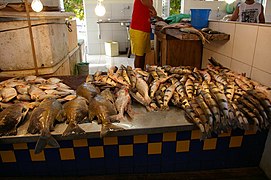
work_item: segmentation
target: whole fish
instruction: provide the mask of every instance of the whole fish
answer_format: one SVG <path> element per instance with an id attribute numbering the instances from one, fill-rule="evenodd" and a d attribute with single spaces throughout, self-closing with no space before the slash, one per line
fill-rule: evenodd
<path id="1" fill-rule="evenodd" d="M 78 124 L 84 121 L 84 120 L 88 115 L 88 107 L 85 98 L 78 96 L 78 97 L 68 102 L 63 105 L 64 115 L 67 118 L 66 123 L 68 123 L 68 125 L 62 135 L 65 136 L 67 136 L 71 134 L 84 134 L 85 132 L 83 129 L 78 126 Z"/>
<path id="2" fill-rule="evenodd" d="M 148 84 L 141 78 L 139 77 L 137 77 L 136 87 L 137 91 L 141 94 L 147 103 L 150 104 L 151 100 L 151 99 L 148 94 L 149 90 Z"/>
<path id="3" fill-rule="evenodd" d="M 137 77 L 136 79 L 136 75 L 131 66 L 127 66 L 127 73 L 131 82 L 132 89 L 133 88 L 135 88 Z"/>
<path id="4" fill-rule="evenodd" d="M 131 97 L 130 97 L 128 88 L 124 87 L 117 92 L 117 98 L 115 102 L 115 105 L 118 112 L 118 114 L 116 115 L 111 116 L 110 119 L 113 119 L 115 121 L 119 121 L 124 119 L 124 113 L 127 112 L 130 117 L 133 117 L 133 114 L 131 106 Z"/>
<path id="5" fill-rule="evenodd" d="M 8 102 L 17 96 L 17 92 L 15 88 L 12 88 L 7 87 L 3 88 L 0 92 L 0 96 L 2 96 L 3 100 L 2 98 L 2 102 Z"/>
<path id="6" fill-rule="evenodd" d="M 163 108 L 165 109 L 169 109 L 168 104 L 173 95 L 174 92 L 176 87 L 173 83 L 171 86 L 167 88 L 164 95 L 163 104 Z"/>
<path id="7" fill-rule="evenodd" d="M 52 131 L 54 127 L 55 120 L 61 122 L 64 120 L 61 113 L 62 111 L 62 106 L 60 102 L 55 99 L 51 98 L 47 98 L 41 102 L 39 106 L 34 109 L 30 116 L 30 123 L 28 129 L 27 128 L 28 133 L 34 134 L 39 133 L 41 134 L 37 142 L 35 149 L 35 154 L 39 153 L 44 149 L 47 144 L 53 147 L 59 147 L 59 145 L 57 141 L 52 137 L 50 131 Z"/>
<path id="8" fill-rule="evenodd" d="M 264 93 L 266 97 L 271 103 L 271 88 L 263 85 L 257 85 L 256 87 L 255 85 L 255 90 L 263 93 L 263 95 Z"/>
<path id="9" fill-rule="evenodd" d="M 211 75 L 205 70 L 199 70 L 200 74 L 202 75 L 204 80 L 208 83 L 212 82 L 211 81 Z"/>
<path id="10" fill-rule="evenodd" d="M 153 98 L 155 94 L 155 93 L 158 89 L 161 83 L 163 83 L 168 80 L 168 79 L 172 77 L 173 76 L 169 76 L 162 78 L 152 81 L 151 85 L 150 86 L 150 98 Z"/>
<path id="11" fill-rule="evenodd" d="M 168 75 L 161 67 L 157 67 L 156 70 L 157 74 L 159 77 L 160 78 L 167 78 L 168 76 Z"/>
<path id="12" fill-rule="evenodd" d="M 116 125 L 112 124 L 109 117 L 117 114 L 117 112 L 115 108 L 111 102 L 99 94 L 98 94 L 90 101 L 89 102 L 89 120 L 93 121 L 96 116 L 98 119 L 98 123 L 100 123 L 102 127 L 101 128 L 100 137 L 103 137 L 107 135 L 110 131 L 116 131 L 123 130 L 123 128 Z"/>
<path id="13" fill-rule="evenodd" d="M 29 88 L 30 90 L 30 85 L 20 85 L 16 86 L 16 89 L 19 94 L 28 94 Z"/>
<path id="14" fill-rule="evenodd" d="M 191 99 L 193 97 L 194 91 L 194 87 L 193 83 L 191 79 L 188 79 L 185 84 L 185 88 L 186 92 L 188 98 Z"/>
<path id="15" fill-rule="evenodd" d="M 225 87 L 225 94 L 229 102 L 231 102 L 233 98 L 235 89 L 234 88 L 234 84 L 235 83 L 232 82 L 228 83 Z"/>
<path id="16" fill-rule="evenodd" d="M 100 90 L 93 85 L 94 84 L 88 83 L 84 83 L 82 84 L 77 88 L 76 93 L 77 95 L 85 98 L 89 101 L 96 95 L 101 92 L 100 91 Z"/>
<path id="17" fill-rule="evenodd" d="M 202 43 L 202 44 L 209 43 L 210 43 L 205 37 L 202 33 L 202 32 L 198 30 L 193 27 L 183 27 L 185 28 L 180 28 L 181 33 L 182 32 L 191 33 L 198 35 L 198 37 L 201 39 Z"/>
<path id="18" fill-rule="evenodd" d="M 180 96 L 181 97 L 187 97 L 186 93 L 185 92 L 185 87 L 183 83 L 179 81 L 177 81 L 179 80 L 175 78 L 171 78 L 172 84 L 174 84 L 176 87 L 176 91 Z"/>
<path id="19" fill-rule="evenodd" d="M 26 115 L 28 111 L 28 108 L 27 108 L 20 103 L 16 103 L 7 107 L 1 112 L 0 113 L 0 136 L 16 135 L 18 126 L 23 122 Z"/>
<path id="20" fill-rule="evenodd" d="M 30 90 L 29 88 L 29 93 L 31 97 L 32 100 L 36 100 L 40 97 L 39 96 L 43 95 L 47 94 L 46 93 L 36 86 L 35 85 L 31 85 Z"/>
<path id="21" fill-rule="evenodd" d="M 122 73 L 123 78 L 125 79 L 127 83 L 131 86 L 131 82 L 128 75 L 127 70 L 125 66 L 121 65 Z"/>
<path id="22" fill-rule="evenodd" d="M 208 106 L 205 102 L 203 97 L 200 93 L 195 99 L 198 104 L 205 114 L 206 119 L 207 117 L 208 123 L 211 129 L 213 128 L 214 119 L 213 116 L 212 112 Z"/>

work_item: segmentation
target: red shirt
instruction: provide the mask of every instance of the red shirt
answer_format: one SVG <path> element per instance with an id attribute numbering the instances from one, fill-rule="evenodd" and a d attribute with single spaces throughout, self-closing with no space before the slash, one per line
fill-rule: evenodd
<path id="1" fill-rule="evenodd" d="M 134 0 L 134 4 L 133 9 L 132 18 L 130 27 L 133 29 L 142 31 L 146 32 L 150 32 L 151 27 L 150 22 L 150 13 L 149 8 L 142 4 L 141 0 Z M 150 0 L 151 2 L 153 1 L 151 0 Z"/>

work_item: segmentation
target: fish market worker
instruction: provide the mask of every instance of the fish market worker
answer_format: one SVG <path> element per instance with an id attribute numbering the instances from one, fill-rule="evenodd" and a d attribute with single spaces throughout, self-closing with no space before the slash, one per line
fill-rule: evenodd
<path id="1" fill-rule="evenodd" d="M 230 20 L 232 21 L 236 21 L 238 19 L 239 22 L 258 23 L 265 23 L 264 10 L 263 6 L 259 3 L 254 1 L 255 0 L 246 0 L 246 1 L 238 5 L 233 14 Z"/>
<path id="2" fill-rule="evenodd" d="M 134 4 L 133 9 L 132 18 L 130 26 L 130 33 L 131 51 L 135 56 L 135 60 L 134 62 L 135 68 L 140 68 L 144 69 L 145 60 L 145 56 L 148 51 L 149 53 L 151 49 L 150 44 L 150 34 L 151 28 L 150 21 L 151 17 L 153 17 L 157 16 L 157 12 L 153 6 L 153 1 L 151 0 L 134 0 Z"/>

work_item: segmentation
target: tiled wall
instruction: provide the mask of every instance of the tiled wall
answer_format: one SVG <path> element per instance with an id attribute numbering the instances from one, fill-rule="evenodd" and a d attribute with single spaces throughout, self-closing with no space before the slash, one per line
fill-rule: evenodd
<path id="1" fill-rule="evenodd" d="M 228 168 L 249 167 L 253 167 L 258 166 L 260 161 L 267 135 L 267 131 L 256 132 L 252 130 L 245 130 L 236 129 L 219 135 L 213 135 L 212 139 L 200 140 L 201 134 L 199 130 L 171 132 L 162 133 L 112 137 L 71 140 L 59 140 L 60 148 L 53 148 L 47 147 L 39 154 L 34 154 L 35 142 L 12 144 L 1 144 L 0 149 L 0 178 L 3 176 L 73 176 L 103 174 L 154 173 L 159 173 L 202 170 Z"/>
<path id="2" fill-rule="evenodd" d="M 271 25 L 265 25 L 245 24 L 233 22 L 216 22 L 212 21 L 214 22 L 209 22 L 209 27 L 213 29 L 230 34 L 230 41 L 214 41 L 210 44 L 204 45 L 203 56 L 203 62 L 202 67 L 205 67 L 208 62 L 208 58 L 212 56 L 225 66 L 237 72 L 242 73 L 246 73 L 247 76 L 267 86 L 271 86 L 271 53 L 270 49 L 271 45 Z"/>
<path id="3" fill-rule="evenodd" d="M 111 41 L 115 41 L 119 42 L 119 51 L 125 51 L 128 46 L 127 32 L 125 26 L 121 26 L 120 23 L 116 23 L 110 24 L 112 23 L 101 24 L 100 28 L 101 30 L 101 39 L 98 38 L 98 26 L 97 21 L 100 19 L 104 20 L 111 19 L 131 19 L 132 10 L 133 6 L 133 0 L 122 1 L 120 0 L 107 0 L 103 2 L 103 6 L 104 5 L 106 9 L 106 13 L 104 17 L 100 17 L 96 16 L 94 10 L 96 6 L 96 1 L 84 1 L 85 13 L 86 18 L 87 36 L 87 44 L 86 42 L 87 50 L 87 54 L 96 55 L 101 55 L 105 54 L 104 42 Z"/>

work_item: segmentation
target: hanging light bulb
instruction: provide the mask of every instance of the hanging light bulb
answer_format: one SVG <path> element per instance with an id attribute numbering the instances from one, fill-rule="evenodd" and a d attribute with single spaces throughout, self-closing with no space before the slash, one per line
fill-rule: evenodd
<path id="1" fill-rule="evenodd" d="M 101 16 L 100 17 L 105 15 L 106 11 L 105 7 L 103 6 L 101 2 L 102 2 L 102 0 L 98 0 L 97 5 L 95 8 L 95 13 L 97 16 Z"/>
<path id="2" fill-rule="evenodd" d="M 43 7 L 43 5 L 40 0 L 33 0 L 31 4 L 32 9 L 36 12 L 38 12 L 42 11 Z"/>

